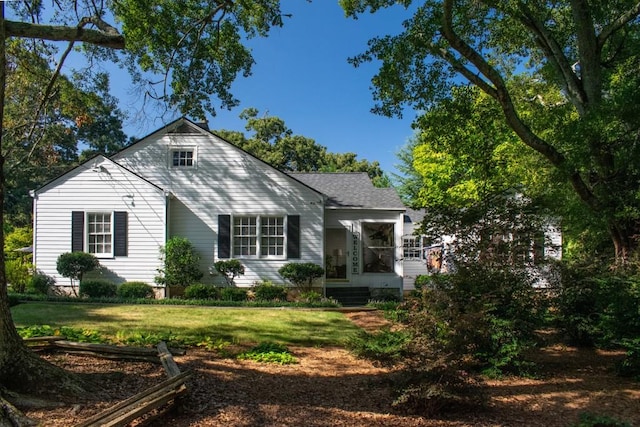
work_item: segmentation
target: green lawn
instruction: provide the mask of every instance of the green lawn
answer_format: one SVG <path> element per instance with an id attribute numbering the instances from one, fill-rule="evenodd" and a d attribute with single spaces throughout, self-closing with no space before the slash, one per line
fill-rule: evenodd
<path id="1" fill-rule="evenodd" d="M 109 339 L 122 341 L 123 337 L 137 335 L 174 335 L 191 341 L 204 338 L 242 344 L 272 341 L 288 345 L 323 346 L 344 345 L 345 341 L 359 329 L 340 312 L 312 310 L 231 308 L 214 308 L 187 306 L 88 304 L 53 303 L 49 302 L 29 302 L 12 307 L 13 318 L 17 328 L 36 325 L 48 325 L 56 328 L 65 326 L 96 331 Z"/>

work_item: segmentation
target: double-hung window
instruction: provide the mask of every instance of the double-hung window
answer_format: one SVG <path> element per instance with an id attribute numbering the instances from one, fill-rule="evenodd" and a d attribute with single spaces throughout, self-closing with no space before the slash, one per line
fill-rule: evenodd
<path id="1" fill-rule="evenodd" d="M 426 236 L 404 236 L 403 241 L 403 256 L 404 260 L 419 260 L 423 259 L 423 251 L 426 246 Z"/>
<path id="2" fill-rule="evenodd" d="M 253 257 L 268 258 L 270 257 L 281 258 L 285 256 L 285 216 L 236 216 L 233 220 L 233 256 L 238 257 Z"/>
<path id="3" fill-rule="evenodd" d="M 71 251 L 85 251 L 92 254 L 100 258 L 106 258 L 128 256 L 128 215 L 126 211 L 103 212 L 96 212 L 72 211 L 71 220 Z"/>
<path id="4" fill-rule="evenodd" d="M 88 252 L 97 256 L 112 256 L 113 252 L 113 238 L 112 217 L 112 213 L 87 213 L 87 246 Z"/>

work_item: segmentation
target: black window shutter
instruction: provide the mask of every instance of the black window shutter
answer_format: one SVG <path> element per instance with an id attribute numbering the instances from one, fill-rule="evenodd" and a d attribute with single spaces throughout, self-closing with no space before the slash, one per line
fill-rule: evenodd
<path id="1" fill-rule="evenodd" d="M 84 218 L 85 216 L 83 211 L 72 211 L 72 225 L 71 248 L 72 252 L 83 251 L 84 247 Z"/>
<path id="2" fill-rule="evenodd" d="M 231 215 L 218 215 L 218 258 L 231 258 Z"/>
<path id="3" fill-rule="evenodd" d="M 114 214 L 114 256 L 128 256 L 128 230 L 127 211 L 115 211 Z"/>
<path id="4" fill-rule="evenodd" d="M 287 220 L 287 258 L 300 259 L 300 215 L 288 215 Z"/>

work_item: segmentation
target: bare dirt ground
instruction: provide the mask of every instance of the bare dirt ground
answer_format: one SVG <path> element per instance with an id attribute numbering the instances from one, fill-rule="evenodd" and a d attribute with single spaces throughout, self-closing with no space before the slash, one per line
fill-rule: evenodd
<path id="1" fill-rule="evenodd" d="M 178 414 L 170 414 L 150 425 L 183 427 L 190 426 L 429 426 L 447 427 L 468 426 L 568 426 L 576 423 L 581 412 L 611 416 L 640 426 L 640 383 L 616 377 L 611 367 L 622 354 L 557 346 L 542 349 L 538 360 L 544 369 L 538 379 L 509 378 L 487 381 L 489 402 L 486 408 L 473 412 L 452 412 L 436 418 L 426 418 L 395 413 L 391 406 L 393 370 L 356 358 L 342 348 L 290 348 L 300 363 L 284 366 L 231 359 L 203 350 L 191 350 L 176 359 L 182 370 L 192 370 L 194 375 L 188 384 L 189 392 L 183 411 Z M 165 375 L 160 366 L 147 363 L 119 362 L 85 357 L 56 354 L 48 358 L 70 370 L 89 374 L 107 390 L 111 399 L 107 401 L 91 401 L 44 411 L 31 411 L 26 414 L 46 426 L 72 426 L 100 411 L 164 379 Z M 381 327 L 386 322 L 374 311 L 347 314 L 356 324 L 371 330 Z"/>

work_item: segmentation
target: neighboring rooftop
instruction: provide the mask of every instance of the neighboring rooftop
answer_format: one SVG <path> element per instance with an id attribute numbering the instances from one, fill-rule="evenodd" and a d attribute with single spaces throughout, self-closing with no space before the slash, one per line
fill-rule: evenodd
<path id="1" fill-rule="evenodd" d="M 419 224 L 424 218 L 426 215 L 426 211 L 424 208 L 418 210 L 407 207 L 404 216 L 404 222 L 407 223 Z"/>
<path id="2" fill-rule="evenodd" d="M 390 209 L 403 211 L 405 207 L 394 188 L 380 188 L 374 187 L 368 175 L 363 172 L 340 173 L 290 172 L 289 175 L 310 187 L 322 193 L 327 197 L 326 206 L 332 208 Z"/>

